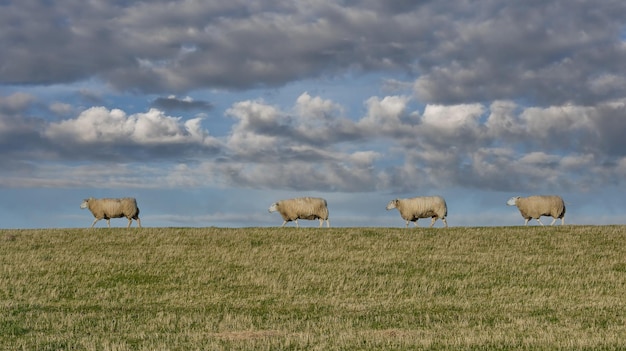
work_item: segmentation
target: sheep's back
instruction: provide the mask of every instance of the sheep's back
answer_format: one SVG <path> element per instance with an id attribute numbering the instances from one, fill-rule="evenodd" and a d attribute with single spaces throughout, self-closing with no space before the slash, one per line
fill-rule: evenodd
<path id="1" fill-rule="evenodd" d="M 138 216 L 139 211 L 134 198 L 124 198 L 120 199 L 114 198 L 103 198 L 101 199 L 94 199 L 89 202 L 89 208 L 96 217 L 111 218 L 115 218 L 124 217 L 133 218 Z"/>

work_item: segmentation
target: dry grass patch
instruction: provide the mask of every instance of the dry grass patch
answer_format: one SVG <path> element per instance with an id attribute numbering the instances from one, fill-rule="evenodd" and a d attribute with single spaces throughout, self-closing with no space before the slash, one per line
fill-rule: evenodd
<path id="1" fill-rule="evenodd" d="M 616 350 L 626 348 L 626 226 L 566 226 L 426 229 L 382 228 L 245 228 L 241 229 L 191 228 L 0 230 L 0 309 L 0 348 L 38 350 L 268 350 L 272 349 L 311 350 L 487 349 L 568 350 Z"/>

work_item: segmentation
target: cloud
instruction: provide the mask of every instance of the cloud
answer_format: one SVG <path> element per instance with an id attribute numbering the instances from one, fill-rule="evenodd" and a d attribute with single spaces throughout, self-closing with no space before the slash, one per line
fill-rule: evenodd
<path id="1" fill-rule="evenodd" d="M 20 2 L 3 4 L 0 19 L 5 25 L 0 37 L 0 81 L 6 84 L 34 85 L 67 83 L 98 79 L 120 90 L 164 94 L 209 88 L 244 89 L 279 86 L 305 78 L 356 73 L 382 72 L 413 79 L 415 98 L 423 103 L 449 105 L 523 99 L 539 106 L 573 104 L 586 105 L 622 98 L 625 94 L 626 48 L 623 43 L 623 19 L 626 14 L 626 5 L 616 0 L 590 3 L 561 0 L 544 3 L 501 3 L 485 0 L 471 4 L 457 4 L 452 8 L 433 2 L 393 2 L 382 4 L 376 1 L 344 2 L 321 1 L 304 3 L 230 1 L 226 3 L 177 1 L 87 3 L 71 1 L 60 7 Z M 158 98 L 155 107 L 200 108 L 209 107 Z"/>
<path id="2" fill-rule="evenodd" d="M 73 106 L 70 104 L 59 102 L 53 102 L 49 107 L 50 111 L 54 113 L 55 114 L 63 116 L 70 115 L 74 110 Z"/>
<path id="3" fill-rule="evenodd" d="M 209 134 L 200 118 L 182 119 L 153 108 L 140 113 L 128 113 L 121 109 L 98 107 L 85 109 L 73 119 L 48 121 L 23 115 L 35 102 L 15 104 L 19 99 L 4 98 L 0 104 L 12 106 L 12 114 L 0 114 L 0 133 L 4 133 L 2 158 L 4 184 L 34 184 L 56 186 L 80 185 L 80 176 L 62 177 L 63 172 L 86 173 L 91 167 L 89 162 L 125 165 L 116 168 L 115 180 L 109 172 L 102 173 L 102 184 L 142 187 L 197 187 L 208 186 L 262 189 L 310 190 L 354 192 L 386 191 L 395 192 L 456 187 L 502 191 L 530 191 L 542 188 L 559 189 L 592 189 L 605 183 L 618 184 L 622 182 L 625 147 L 622 136 L 625 127 L 619 116 L 623 116 L 626 103 L 617 100 L 592 106 L 566 105 L 543 107 L 525 107 L 509 100 L 495 101 L 489 105 L 475 104 L 442 105 L 438 104 L 416 105 L 413 97 L 404 95 L 376 96 L 368 98 L 363 102 L 364 109 L 361 115 L 346 115 L 346 107 L 333 100 L 305 92 L 294 98 L 292 106 L 279 106 L 260 100 L 244 100 L 233 103 L 222 118 L 232 121 L 232 127 L 218 135 Z M 43 165 L 51 160 L 71 160 L 74 165 Z M 7 137 L 18 130 L 25 143 Z M 102 168 L 94 167 L 94 173 L 102 172 Z"/>
<path id="4" fill-rule="evenodd" d="M 184 98 L 180 99 L 173 95 L 171 95 L 166 98 L 159 97 L 153 101 L 152 106 L 158 109 L 166 111 L 193 111 L 200 110 L 205 112 L 211 110 L 213 107 L 211 103 L 205 101 L 201 101 L 195 100 L 188 96 Z"/>
<path id="5" fill-rule="evenodd" d="M 37 104 L 37 100 L 34 96 L 24 93 L 16 93 L 6 96 L 0 96 L 0 149 L 3 151 L 0 154 L 0 166 L 8 168 L 21 167 L 19 160 L 32 157 L 36 154 L 42 155 L 46 153 L 47 145 L 40 135 L 40 131 L 45 127 L 46 123 L 43 119 L 35 117 L 30 114 L 32 110 Z"/>
<path id="6" fill-rule="evenodd" d="M 0 96 L 0 113 L 9 114 L 13 114 L 21 112 L 30 107 L 35 100 L 35 97 L 26 93 L 19 92 L 6 96 Z"/>
<path id="7" fill-rule="evenodd" d="M 117 142 L 149 145 L 157 143 L 163 144 L 176 143 L 196 143 L 201 144 L 212 141 L 206 131 L 202 129 L 199 117 L 182 122 L 180 117 L 171 117 L 156 109 L 151 109 L 147 112 L 130 115 L 119 109 L 109 110 L 103 107 L 94 107 L 82 112 L 77 118 L 51 123 L 44 134 L 51 139 L 60 141 L 80 144 L 99 143 L 117 143 Z"/>
<path id="8" fill-rule="evenodd" d="M 221 147 L 220 141 L 210 135 L 202 126 L 202 121 L 200 117 L 184 120 L 180 117 L 172 117 L 157 109 L 151 109 L 144 113 L 127 114 L 119 109 L 108 109 L 104 107 L 92 107 L 82 112 L 75 118 L 49 123 L 40 135 L 53 145 L 60 159 L 100 159 L 108 161 L 122 161 L 127 162 L 131 160 L 144 159 L 153 160 L 173 158 L 186 158 L 218 153 Z"/>
<path id="9" fill-rule="evenodd" d="M 258 101 L 246 101 L 235 104 L 228 114 L 238 119 L 227 142 L 230 150 L 250 163 L 225 172 L 232 176 L 232 184 L 258 184 L 264 187 L 291 187 L 297 184 L 306 188 L 318 186 L 324 189 L 354 189 L 356 184 L 363 192 L 374 189 L 464 186 L 486 189 L 536 189 L 539 185 L 563 189 L 578 186 L 590 187 L 602 182 L 592 176 L 599 166 L 607 161 L 606 157 L 592 156 L 603 154 L 603 132 L 595 123 L 620 110 L 622 105 L 614 103 L 593 107 L 567 105 L 543 108 L 525 108 L 509 101 L 498 101 L 488 107 L 480 104 L 463 104 L 451 106 L 427 105 L 422 113 L 409 110 L 409 99 L 405 96 L 391 96 L 367 99 L 367 112 L 356 120 L 344 120 L 341 129 L 334 126 L 339 117 L 326 120 L 324 116 L 330 110 L 334 114 L 341 110 L 331 102 L 304 94 L 297 99 L 297 104 L 317 100 L 316 106 L 328 106 L 317 115 L 315 133 L 330 143 L 322 145 L 300 136 L 310 122 L 309 110 L 300 110 L 301 114 L 291 115 L 277 107 Z M 346 130 L 352 131 L 351 147 L 345 148 L 338 135 L 344 135 Z M 583 143 L 568 140 L 573 133 L 582 137 L 597 136 Z M 354 182 L 350 184 L 341 177 L 353 178 Z M 581 176 L 568 174 L 575 169 Z M 349 176 L 350 172 L 360 176 Z M 296 173 L 305 170 L 304 174 Z"/>
<path id="10" fill-rule="evenodd" d="M 513 2 L 502 8 L 495 2 L 485 1 L 476 4 L 470 15 L 455 23 L 449 22 L 454 16 L 444 16 L 442 21 L 449 25 L 437 32 L 439 39 L 420 60 L 420 71 L 424 74 L 416 80 L 415 91 L 419 99 L 447 104 L 471 101 L 490 101 L 523 97 L 535 104 L 562 104 L 573 101 L 585 104 L 624 96 L 624 90 L 611 91 L 594 88 L 597 77 L 620 75 L 624 68 L 622 61 L 626 52 L 622 43 L 622 25 L 615 21 L 615 15 L 624 13 L 625 7 L 614 2 L 605 3 L 598 13 L 593 13 L 591 4 L 580 3 L 570 8 L 571 3 L 559 1 L 532 6 Z"/>
<path id="11" fill-rule="evenodd" d="M 365 103 L 368 113 L 358 122 L 361 126 L 367 129 L 380 130 L 388 132 L 392 138 L 403 127 L 408 127 L 404 120 L 409 117 L 407 110 L 410 97 L 406 96 L 385 96 L 384 98 L 374 97 L 369 98 Z"/>

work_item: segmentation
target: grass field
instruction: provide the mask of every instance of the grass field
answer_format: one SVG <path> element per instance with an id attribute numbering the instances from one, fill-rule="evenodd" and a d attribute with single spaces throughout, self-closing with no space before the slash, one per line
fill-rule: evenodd
<path id="1" fill-rule="evenodd" d="M 0 230 L 0 348 L 10 350 L 447 350 L 626 350 L 626 226 L 534 226 L 432 229 L 376 228 L 241 228 L 191 228 Z"/>

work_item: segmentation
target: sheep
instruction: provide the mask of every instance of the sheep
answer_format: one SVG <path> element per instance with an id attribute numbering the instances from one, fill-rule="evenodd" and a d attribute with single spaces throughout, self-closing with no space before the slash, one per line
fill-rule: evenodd
<path id="1" fill-rule="evenodd" d="M 130 228 L 133 219 L 135 219 L 139 228 L 141 228 L 141 222 L 139 216 L 139 209 L 135 198 L 108 198 L 96 199 L 92 197 L 86 199 L 81 203 L 80 208 L 83 209 L 88 208 L 95 218 L 91 226 L 92 229 L 98 220 L 102 219 L 106 219 L 108 228 L 110 228 L 110 218 L 117 218 L 126 217 L 128 220 L 128 224 L 127 228 Z"/>
<path id="2" fill-rule="evenodd" d="M 285 226 L 287 222 L 295 221 L 296 227 L 299 228 L 298 219 L 312 220 L 319 219 L 320 223 L 318 227 L 322 227 L 324 220 L 326 221 L 326 227 L 329 228 L 329 213 L 326 200 L 322 198 L 310 197 L 298 197 L 300 198 L 285 199 L 274 203 L 267 209 L 270 213 L 278 211 L 281 215 L 284 221 L 281 227 Z"/>
<path id="3" fill-rule="evenodd" d="M 406 222 L 406 228 L 409 228 L 409 222 L 413 221 L 416 227 L 418 227 L 418 218 L 432 218 L 430 225 L 431 228 L 439 217 L 447 228 L 448 226 L 446 218 L 447 214 L 447 206 L 445 200 L 440 196 L 425 196 L 423 197 L 417 197 L 402 199 L 395 199 L 390 201 L 386 207 L 386 210 L 397 208 L 401 216 Z"/>
<path id="4" fill-rule="evenodd" d="M 566 210 L 564 202 L 560 196 L 552 195 L 536 195 L 524 198 L 517 196 L 511 197 L 506 204 L 510 206 L 517 206 L 522 216 L 525 220 L 525 225 L 528 225 L 529 220 L 535 218 L 539 224 L 544 225 L 540 220 L 540 216 L 549 216 L 553 217 L 552 226 L 556 222 L 557 218 L 561 218 L 561 225 L 564 225 L 564 218 Z"/>

